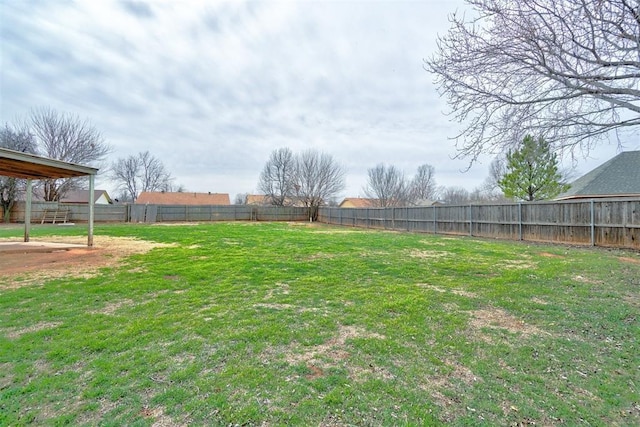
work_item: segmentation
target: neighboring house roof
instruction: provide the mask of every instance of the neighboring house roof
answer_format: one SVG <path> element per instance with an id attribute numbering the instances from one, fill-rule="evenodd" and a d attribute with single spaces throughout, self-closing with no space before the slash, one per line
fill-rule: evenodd
<path id="1" fill-rule="evenodd" d="M 629 151 L 621 153 L 578 179 L 572 183 L 570 189 L 566 192 L 559 195 L 555 200 L 561 200 L 579 198 L 626 197 L 640 197 L 640 151 Z"/>
<path id="2" fill-rule="evenodd" d="M 88 203 L 89 197 L 89 190 L 74 190 L 66 193 L 60 200 L 60 202 L 67 203 Z M 94 190 L 93 202 L 97 204 L 100 200 L 104 204 L 111 204 L 112 201 L 108 194 L 106 190 Z"/>
<path id="3" fill-rule="evenodd" d="M 183 192 L 142 192 L 135 201 L 135 204 L 177 205 L 230 205 L 229 193 L 205 193 Z"/>
<path id="4" fill-rule="evenodd" d="M 376 205 L 376 199 L 360 198 L 346 198 L 340 203 L 339 207 L 346 208 L 354 208 L 375 207 Z"/>
<path id="5" fill-rule="evenodd" d="M 425 199 L 418 199 L 414 204 L 414 206 L 424 207 L 427 206 L 439 206 L 443 205 L 443 203 L 437 200 Z"/>

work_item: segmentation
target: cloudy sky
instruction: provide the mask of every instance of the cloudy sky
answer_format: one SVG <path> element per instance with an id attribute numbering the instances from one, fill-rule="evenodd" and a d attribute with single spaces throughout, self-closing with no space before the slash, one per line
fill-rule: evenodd
<path id="1" fill-rule="evenodd" d="M 28 114 L 31 108 L 43 106 L 89 119 L 113 148 L 111 161 L 147 150 L 164 162 L 178 184 L 190 191 L 237 194 L 256 191 L 259 173 L 273 149 L 288 147 L 297 153 L 310 147 L 330 154 L 347 168 L 347 188 L 342 196 L 360 196 L 368 169 L 379 163 L 393 164 L 412 176 L 419 164 L 433 164 L 438 185 L 459 186 L 472 190 L 486 179 L 489 155 L 466 171 L 468 160 L 454 160 L 455 146 L 451 138 L 460 129 L 443 114 L 447 109 L 422 62 L 435 51 L 437 35 L 447 33 L 449 13 L 467 10 L 462 0 L 385 1 L 280 1 L 230 2 L 199 0 L 154 0 L 138 1 L 0 0 L 1 66 L 0 121 L 10 123 Z M 618 154 L 616 143 L 592 151 L 590 159 L 580 159 L 576 173 L 585 172 Z M 115 192 L 113 184 L 102 176 L 97 186 Z M 640 149 L 639 141 L 623 141 L 627 149 Z"/>

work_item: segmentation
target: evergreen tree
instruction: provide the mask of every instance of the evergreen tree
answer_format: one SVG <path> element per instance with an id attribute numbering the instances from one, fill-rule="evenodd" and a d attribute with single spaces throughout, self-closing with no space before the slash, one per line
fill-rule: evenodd
<path id="1" fill-rule="evenodd" d="M 524 139 L 522 145 L 519 149 L 509 151 L 506 158 L 507 162 L 505 173 L 498 183 L 500 188 L 508 198 L 513 198 L 526 201 L 545 200 L 551 199 L 569 188 L 563 181 L 563 175 L 559 172 L 557 158 L 555 153 L 551 152 L 550 144 L 541 137 L 537 139 L 528 134 Z"/>

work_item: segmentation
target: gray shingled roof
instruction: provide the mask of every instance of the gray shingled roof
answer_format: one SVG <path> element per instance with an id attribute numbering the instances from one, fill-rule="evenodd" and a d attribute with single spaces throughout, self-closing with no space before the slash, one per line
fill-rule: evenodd
<path id="1" fill-rule="evenodd" d="M 570 189 L 566 192 L 558 196 L 557 200 L 574 198 L 607 197 L 635 196 L 640 197 L 640 151 L 627 151 L 619 154 L 615 157 L 589 172 L 572 183 Z"/>

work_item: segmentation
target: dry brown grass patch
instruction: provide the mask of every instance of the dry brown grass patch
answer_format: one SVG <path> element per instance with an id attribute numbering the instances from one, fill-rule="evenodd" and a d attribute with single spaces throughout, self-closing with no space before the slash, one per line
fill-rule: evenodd
<path id="1" fill-rule="evenodd" d="M 9 338 L 12 339 L 18 338 L 24 334 L 54 328 L 62 324 L 60 322 L 40 322 L 25 328 L 16 329 L 10 328 L 12 329 L 6 329 L 5 335 Z"/>
<path id="2" fill-rule="evenodd" d="M 534 269 L 538 266 L 534 262 L 527 260 L 503 260 L 495 265 L 499 268 L 511 270 L 528 269 Z"/>
<path id="3" fill-rule="evenodd" d="M 640 258 L 622 257 L 618 257 L 619 260 L 623 262 L 635 264 L 640 264 Z"/>
<path id="4" fill-rule="evenodd" d="M 491 308 L 489 309 L 477 310 L 472 312 L 472 318 L 470 324 L 473 328 L 479 329 L 484 328 L 493 328 L 504 329 L 512 333 L 519 333 L 526 336 L 531 335 L 550 334 L 532 325 L 528 325 L 523 321 L 510 314 L 504 310 L 497 308 Z"/>
<path id="5" fill-rule="evenodd" d="M 591 284 L 603 284 L 602 280 L 597 280 L 586 277 L 579 275 L 573 275 L 572 280 L 582 283 Z"/>
<path id="6" fill-rule="evenodd" d="M 293 309 L 295 306 L 288 304 L 267 303 L 258 303 L 253 305 L 253 307 L 258 308 L 265 308 L 279 310 Z"/>
<path id="7" fill-rule="evenodd" d="M 456 288 L 452 289 L 447 289 L 434 285 L 418 283 L 417 286 L 423 288 L 431 290 L 442 293 L 446 293 L 450 292 L 456 295 L 463 296 L 469 298 L 476 298 L 477 296 L 475 293 Z"/>
<path id="8" fill-rule="evenodd" d="M 293 365 L 304 362 L 313 373 L 309 375 L 315 375 L 348 359 L 349 355 L 346 344 L 347 340 L 355 338 L 367 338 L 384 339 L 384 336 L 376 333 L 371 333 L 355 326 L 346 326 L 340 325 L 337 334 L 326 342 L 312 347 L 301 353 L 297 352 L 298 346 L 290 346 L 285 352 L 285 360 L 289 363 Z M 351 377 L 359 378 L 364 375 L 375 371 L 347 366 Z M 382 378 L 392 378 L 393 376 L 381 368 L 377 368 L 377 374 Z"/>
<path id="9" fill-rule="evenodd" d="M 538 254 L 543 257 L 553 258 L 557 258 L 561 259 L 565 258 L 565 256 L 556 254 L 554 254 L 547 252 L 542 252 Z"/>
<path id="10" fill-rule="evenodd" d="M 125 299 L 117 301 L 111 302 L 105 305 L 102 309 L 89 312 L 92 314 L 99 314 L 112 315 L 119 309 L 123 307 L 127 307 L 132 306 L 135 304 L 133 300 L 129 299 Z"/>
<path id="11" fill-rule="evenodd" d="M 452 255 L 450 252 L 446 251 L 422 250 L 412 249 L 414 250 L 409 251 L 409 256 L 413 258 L 428 259 L 439 259 L 451 256 Z"/>

